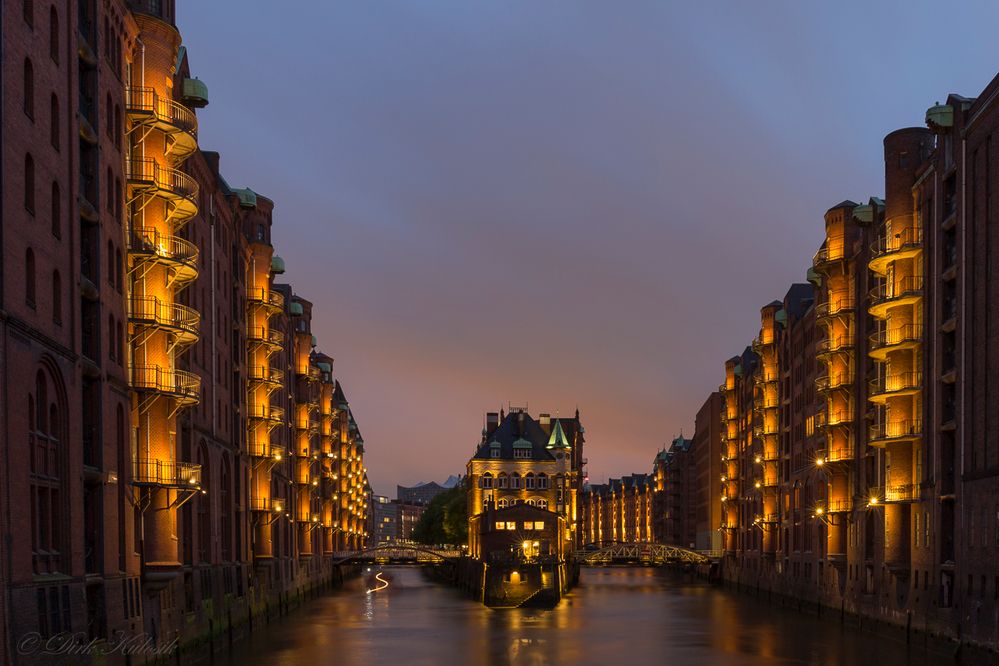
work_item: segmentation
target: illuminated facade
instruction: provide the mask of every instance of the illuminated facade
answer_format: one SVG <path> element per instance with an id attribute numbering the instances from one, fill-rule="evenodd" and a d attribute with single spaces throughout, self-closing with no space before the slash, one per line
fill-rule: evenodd
<path id="1" fill-rule="evenodd" d="M 315 351 L 309 303 L 275 280 L 285 269 L 270 243 L 273 202 L 249 189 L 231 189 L 219 172 L 219 156 L 199 147 L 197 110 L 208 103 L 207 87 L 193 75 L 174 20 L 174 1 L 8 2 L 3 7 L 4 80 L 19 83 L 4 90 L 2 263 L 0 277 L 0 375 L 3 385 L 0 529 L 9 548 L 0 566 L 0 662 L 9 663 L 17 636 L 72 631 L 100 641 L 121 632 L 191 640 L 247 615 L 284 592 L 323 584 L 333 576 L 333 553 L 366 543 L 368 501 L 362 439 L 329 357 Z"/>
<path id="2" fill-rule="evenodd" d="M 580 504 L 581 528 L 581 544 L 632 543 L 653 542 L 654 498 L 654 485 L 651 476 L 646 474 L 633 474 L 619 479 L 609 479 L 606 484 L 591 484 L 584 486 Z"/>
<path id="3" fill-rule="evenodd" d="M 730 579 L 893 622 L 911 616 L 918 627 L 954 635 L 959 624 L 964 639 L 995 645 L 999 638 L 993 621 L 999 605 L 999 462 L 988 400 L 994 343 L 988 332 L 996 281 L 987 268 L 994 249 L 988 224 L 997 213 L 995 172 L 990 167 L 991 138 L 999 127 L 999 76 L 975 100 L 954 95 L 926 111 L 927 128 L 904 128 L 885 137 L 885 197 L 838 204 L 824 214 L 825 235 L 808 271 L 809 284 L 794 285 L 785 297 L 762 308 L 760 332 L 752 347 L 725 363 L 725 382 L 719 387 L 724 403 L 719 423 L 724 435 L 720 500 L 724 549 L 723 574 Z"/>
<path id="4" fill-rule="evenodd" d="M 573 419 L 558 419 L 542 413 L 536 421 L 523 409 L 511 409 L 510 414 L 490 413 L 475 455 L 468 461 L 466 481 L 469 520 L 493 505 L 497 510 L 524 503 L 554 513 L 564 518 L 567 528 L 566 540 L 576 546 L 580 537 L 578 503 L 583 474 L 576 461 L 582 461 L 583 431 L 578 414 Z"/>

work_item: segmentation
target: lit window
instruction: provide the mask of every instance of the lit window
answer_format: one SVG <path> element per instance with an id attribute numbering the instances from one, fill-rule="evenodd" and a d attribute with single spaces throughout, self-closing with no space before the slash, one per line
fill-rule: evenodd
<path id="1" fill-rule="evenodd" d="M 516 523 L 512 521 L 507 521 L 506 524 L 506 529 L 509 530 L 515 530 L 516 528 Z"/>
<path id="2" fill-rule="evenodd" d="M 523 529 L 528 530 L 534 529 L 533 528 L 534 523 L 531 521 L 527 521 L 523 523 Z"/>
<path id="3" fill-rule="evenodd" d="M 504 530 L 505 528 L 505 522 L 501 521 L 497 521 L 495 524 L 495 529 L 498 530 Z"/>
<path id="4" fill-rule="evenodd" d="M 534 522 L 534 529 L 540 531 L 545 529 L 545 525 L 543 521 L 536 521 L 538 522 Z"/>

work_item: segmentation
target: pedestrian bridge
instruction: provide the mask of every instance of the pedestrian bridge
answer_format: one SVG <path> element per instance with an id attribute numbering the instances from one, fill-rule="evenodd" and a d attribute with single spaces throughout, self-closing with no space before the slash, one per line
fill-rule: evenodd
<path id="1" fill-rule="evenodd" d="M 674 564 L 708 564 L 711 560 L 711 555 L 676 546 L 651 543 L 610 543 L 608 544 L 590 544 L 576 551 L 575 557 L 583 565 L 632 564 L 644 566 Z"/>
<path id="2" fill-rule="evenodd" d="M 412 564 L 435 563 L 459 560 L 462 556 L 462 550 L 455 548 L 437 548 L 430 546 L 403 544 L 386 544 L 362 550 L 348 551 L 336 551 L 333 556 L 334 564 L 366 563 L 387 564 Z"/>

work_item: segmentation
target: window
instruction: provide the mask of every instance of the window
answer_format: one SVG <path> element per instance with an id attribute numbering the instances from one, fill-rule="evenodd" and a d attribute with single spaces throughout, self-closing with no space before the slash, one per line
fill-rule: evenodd
<path id="1" fill-rule="evenodd" d="M 33 66 L 30 59 L 25 59 L 23 67 L 23 111 L 30 119 L 34 120 L 34 87 Z"/>
<path id="2" fill-rule="evenodd" d="M 24 22 L 30 27 L 34 28 L 34 15 L 33 0 L 22 0 L 22 14 Z"/>
<path id="3" fill-rule="evenodd" d="M 535 478 L 533 473 L 528 473 L 525 478 L 525 488 L 531 490 L 535 489 Z"/>
<path id="4" fill-rule="evenodd" d="M 61 193 L 59 185 L 57 181 L 53 181 L 51 189 L 51 232 L 54 237 L 61 238 Z"/>
<path id="5" fill-rule="evenodd" d="M 498 530 L 505 530 L 505 522 L 503 521 L 497 521 L 495 524 L 495 529 Z"/>
<path id="6" fill-rule="evenodd" d="M 537 502 L 537 507 L 546 510 L 548 509 L 548 503 L 547 499 L 539 499 Z"/>
<path id="7" fill-rule="evenodd" d="M 504 489 L 508 488 L 508 484 L 509 480 L 507 475 L 505 473 L 501 473 L 498 477 L 497 482 L 498 480 L 498 488 Z"/>
<path id="8" fill-rule="evenodd" d="M 61 412 L 54 400 L 56 392 L 52 390 L 53 402 L 49 401 L 48 381 L 43 371 L 39 370 L 36 375 L 34 394 L 28 394 L 29 443 L 30 455 L 30 508 L 32 519 L 32 533 L 31 537 L 33 568 L 35 574 L 66 572 L 62 559 L 63 543 L 62 517 L 63 513 L 62 453 L 60 442 L 62 423 Z"/>
<path id="9" fill-rule="evenodd" d="M 523 529 L 526 530 L 532 530 L 534 525 L 533 521 L 526 521 L 524 522 L 523 523 Z"/>
<path id="10" fill-rule="evenodd" d="M 521 478 L 519 473 L 514 472 L 510 479 L 510 489 L 519 489 L 521 486 Z"/>
<path id="11" fill-rule="evenodd" d="M 535 522 L 534 523 L 534 530 L 541 531 L 545 529 L 545 523 L 542 521 L 537 521 Z"/>
<path id="12" fill-rule="evenodd" d="M 25 292 L 26 302 L 31 308 L 35 307 L 36 299 L 35 262 L 34 254 L 32 249 L 28 248 L 26 252 L 25 261 Z"/>
<path id="13" fill-rule="evenodd" d="M 30 153 L 25 155 L 24 166 L 24 205 L 26 210 L 33 215 L 35 211 L 35 181 L 34 176 L 35 174 L 33 158 Z"/>
<path id="14" fill-rule="evenodd" d="M 50 7 L 50 56 L 53 61 L 58 64 L 59 62 L 59 22 L 57 10 L 54 5 Z"/>
<path id="15" fill-rule="evenodd" d="M 514 458 L 523 459 L 530 459 L 532 456 L 532 450 L 525 448 L 517 448 L 513 450 Z"/>
<path id="16" fill-rule="evenodd" d="M 60 151 L 60 115 L 58 98 L 54 92 L 50 97 L 50 142 L 53 148 Z"/>
<path id="17" fill-rule="evenodd" d="M 537 476 L 537 489 L 548 489 L 548 478 L 546 474 L 542 473 Z"/>
<path id="18" fill-rule="evenodd" d="M 482 476 L 480 483 L 480 487 L 485 489 L 489 489 L 493 487 L 493 476 L 488 472 Z"/>
<path id="19" fill-rule="evenodd" d="M 516 528 L 516 523 L 512 521 L 507 521 L 506 524 L 506 529 L 509 530 L 515 530 Z"/>
<path id="20" fill-rule="evenodd" d="M 507 508 L 509 504 L 508 500 L 504 498 L 503 498 L 498 501 L 498 508 Z"/>
<path id="21" fill-rule="evenodd" d="M 62 319 L 61 294 L 62 296 L 61 277 L 59 271 L 55 269 L 52 276 L 52 306 L 53 310 L 52 315 L 54 323 L 61 325 Z"/>
<path id="22" fill-rule="evenodd" d="M 492 448 L 490 454 L 491 454 L 491 458 L 496 459 L 500 458 L 501 452 L 499 448 Z"/>

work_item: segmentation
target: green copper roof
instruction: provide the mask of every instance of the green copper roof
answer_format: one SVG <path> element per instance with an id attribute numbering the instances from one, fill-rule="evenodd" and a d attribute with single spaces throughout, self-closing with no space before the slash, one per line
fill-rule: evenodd
<path id="1" fill-rule="evenodd" d="M 316 365 L 323 371 L 327 373 L 332 373 L 332 364 L 325 362 L 320 362 Z"/>
<path id="2" fill-rule="evenodd" d="M 198 107 L 205 107 L 208 103 L 208 94 L 207 85 L 198 78 L 185 78 L 183 82 L 182 93 L 184 101 L 193 106 Z"/>
<path id="3" fill-rule="evenodd" d="M 291 315 L 302 315 L 304 312 L 303 307 L 300 302 L 294 301 L 289 305 L 289 311 Z"/>
<path id="4" fill-rule="evenodd" d="M 775 320 L 781 324 L 785 324 L 787 320 L 787 313 L 785 309 L 781 308 L 775 315 Z"/>
<path id="5" fill-rule="evenodd" d="M 315 347 L 317 344 L 317 337 L 316 335 L 312 335 L 311 338 L 311 346 Z"/>
<path id="6" fill-rule="evenodd" d="M 513 442 L 513 448 L 525 448 L 529 449 L 534 447 L 531 442 L 523 438 L 520 438 Z"/>
<path id="7" fill-rule="evenodd" d="M 925 115 L 925 121 L 928 127 L 933 130 L 937 130 L 949 128 L 953 126 L 954 110 L 952 106 L 938 104 L 929 108 Z"/>
<path id="8" fill-rule="evenodd" d="M 285 271 L 285 264 L 284 260 L 279 256 L 275 255 L 272 257 L 271 268 L 271 272 L 275 274 L 283 274 Z"/>
<path id="9" fill-rule="evenodd" d="M 806 270 L 806 280 L 814 285 L 820 286 L 822 282 L 822 278 L 820 274 L 811 267 Z"/>
<path id="10" fill-rule="evenodd" d="M 550 448 L 570 448 L 570 445 L 564 433 L 559 420 L 555 419 L 555 425 L 550 436 L 547 447 Z"/>
<path id="11" fill-rule="evenodd" d="M 242 189 L 233 189 L 233 192 L 237 195 L 241 207 L 250 208 L 257 206 L 257 197 L 255 192 L 248 188 Z"/>

